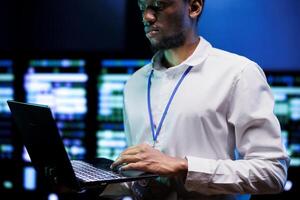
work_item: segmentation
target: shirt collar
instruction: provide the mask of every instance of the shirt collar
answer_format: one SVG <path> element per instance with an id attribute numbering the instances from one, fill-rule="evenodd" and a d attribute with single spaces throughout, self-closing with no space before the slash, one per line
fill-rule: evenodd
<path id="1" fill-rule="evenodd" d="M 153 57 L 151 61 L 152 65 L 151 69 L 154 69 L 156 73 L 169 73 L 173 74 L 180 73 L 184 70 L 189 66 L 198 67 L 200 67 L 202 62 L 208 57 L 209 51 L 212 47 L 211 44 L 202 37 L 200 37 L 200 41 L 193 53 L 188 58 L 178 65 L 167 69 L 161 65 L 161 60 L 163 55 L 163 51 L 158 51 Z"/>

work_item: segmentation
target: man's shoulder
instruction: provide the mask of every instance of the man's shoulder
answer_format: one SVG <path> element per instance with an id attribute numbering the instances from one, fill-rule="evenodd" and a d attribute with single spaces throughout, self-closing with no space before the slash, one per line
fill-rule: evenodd
<path id="1" fill-rule="evenodd" d="M 221 60 L 226 60 L 230 62 L 246 62 L 244 63 L 254 62 L 248 58 L 244 56 L 228 51 L 216 48 L 212 48 L 210 55 L 211 56 L 214 58 Z"/>
<path id="2" fill-rule="evenodd" d="M 126 82 L 125 87 L 125 91 L 126 89 L 126 88 L 131 87 L 137 86 L 143 84 L 143 81 L 144 83 L 146 79 L 149 71 L 149 68 L 151 68 L 151 63 L 150 63 L 148 64 L 147 64 L 136 71 L 134 72 Z"/>
<path id="3" fill-rule="evenodd" d="M 210 61 L 218 65 L 220 65 L 224 67 L 228 67 L 237 69 L 241 70 L 248 66 L 258 66 L 258 64 L 246 57 L 235 53 L 220 49 L 216 48 L 212 48 L 208 57 Z"/>
<path id="4" fill-rule="evenodd" d="M 145 65 L 140 68 L 132 74 L 127 82 L 134 81 L 137 79 L 142 79 L 140 78 L 144 79 L 147 75 L 149 71 L 149 67 L 150 69 L 152 65 L 153 64 L 149 63 Z"/>

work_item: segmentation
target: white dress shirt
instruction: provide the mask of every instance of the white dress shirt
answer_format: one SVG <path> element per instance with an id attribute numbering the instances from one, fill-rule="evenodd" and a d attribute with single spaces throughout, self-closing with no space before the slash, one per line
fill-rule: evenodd
<path id="1" fill-rule="evenodd" d="M 167 103 L 176 84 L 183 73 L 190 66 L 194 66 L 180 86 L 171 104 L 158 137 L 155 147 L 170 156 L 182 158 L 186 158 L 188 162 L 188 172 L 185 182 L 171 181 L 173 189 L 167 199 L 236 199 L 235 194 L 252 193 L 250 194 L 276 193 L 283 189 L 286 179 L 289 160 L 282 142 L 280 126 L 273 112 L 274 100 L 264 74 L 257 64 L 244 57 L 214 48 L 201 36 L 199 44 L 192 55 L 179 65 L 166 69 L 160 63 L 162 53 L 158 52 L 153 58 L 151 63 L 138 70 L 126 84 L 124 92 L 124 112 L 125 130 L 129 146 L 144 143 L 153 144 L 151 129 L 147 107 L 147 82 L 150 72 L 154 69 L 151 87 L 151 106 L 154 124 L 158 124 Z"/>

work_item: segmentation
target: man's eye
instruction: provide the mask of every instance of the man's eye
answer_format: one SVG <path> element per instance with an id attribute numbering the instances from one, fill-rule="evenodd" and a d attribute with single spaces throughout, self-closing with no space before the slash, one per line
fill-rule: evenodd
<path id="1" fill-rule="evenodd" d="M 144 12 L 146 8 L 143 6 L 139 6 L 140 11 L 143 12 Z"/>
<path id="2" fill-rule="evenodd" d="M 155 12 L 164 10 L 167 6 L 168 5 L 164 2 L 156 1 L 152 4 L 148 5 L 139 5 L 139 8 L 141 12 L 143 12 L 147 9 L 151 9 L 151 10 L 155 11 Z"/>
<path id="3" fill-rule="evenodd" d="M 164 9 L 165 9 L 166 5 L 165 3 L 161 2 L 157 1 L 159 2 L 155 2 L 153 6 L 153 8 L 154 8 L 158 11 L 160 11 Z"/>

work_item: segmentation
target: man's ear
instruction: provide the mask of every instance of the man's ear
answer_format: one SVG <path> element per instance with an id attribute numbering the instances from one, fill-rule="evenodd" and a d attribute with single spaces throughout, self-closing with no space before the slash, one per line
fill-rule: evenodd
<path id="1" fill-rule="evenodd" d="M 201 0 L 189 0 L 189 12 L 190 10 L 189 14 L 191 18 L 197 19 L 200 14 L 201 14 L 203 6 L 203 1 Z"/>

